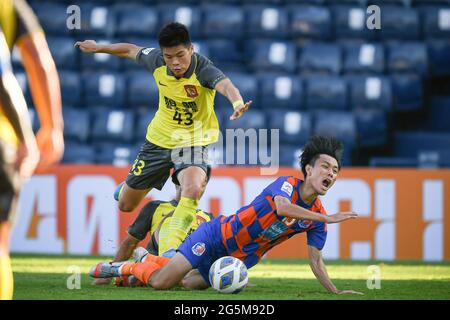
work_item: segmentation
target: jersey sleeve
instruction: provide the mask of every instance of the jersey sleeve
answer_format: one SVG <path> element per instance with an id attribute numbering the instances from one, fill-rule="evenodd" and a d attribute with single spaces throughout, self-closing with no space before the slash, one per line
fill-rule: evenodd
<path id="1" fill-rule="evenodd" d="M 327 236 L 327 231 L 326 224 L 322 222 L 315 222 L 317 221 L 313 222 L 314 227 L 308 231 L 307 232 L 307 244 L 310 246 L 316 247 L 318 250 L 322 250 L 325 244 Z"/>
<path id="2" fill-rule="evenodd" d="M 140 65 L 144 67 L 149 71 L 153 73 L 155 69 L 162 65 L 163 63 L 161 55 L 161 50 L 157 48 L 142 48 L 138 53 L 136 57 L 136 62 Z"/>
<path id="3" fill-rule="evenodd" d="M 288 199 L 292 202 L 293 193 L 294 189 L 295 181 L 290 177 L 286 176 L 284 177 L 280 177 L 277 179 L 266 188 L 266 192 L 270 194 L 272 196 L 272 200 L 275 196 L 282 196 Z"/>
<path id="4" fill-rule="evenodd" d="M 135 238 L 139 240 L 143 240 L 151 228 L 153 216 L 156 210 L 161 203 L 160 201 L 151 201 L 142 208 L 134 222 L 129 226 L 128 230 L 128 234 Z"/>
<path id="5" fill-rule="evenodd" d="M 198 80 L 202 86 L 210 89 L 214 89 L 217 83 L 223 79 L 227 78 L 221 70 L 214 66 L 214 64 L 209 60 L 199 55 L 199 69 L 197 75 Z"/>

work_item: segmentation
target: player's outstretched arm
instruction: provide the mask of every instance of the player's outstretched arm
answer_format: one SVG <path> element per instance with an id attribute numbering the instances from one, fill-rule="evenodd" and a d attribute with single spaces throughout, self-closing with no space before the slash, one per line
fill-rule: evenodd
<path id="1" fill-rule="evenodd" d="M 85 40 L 83 41 L 79 41 L 74 44 L 74 48 L 79 48 L 82 52 L 91 54 L 96 53 L 104 53 L 114 55 L 123 58 L 127 58 L 135 61 L 137 55 L 142 48 L 133 44 L 127 43 L 103 44 L 99 44 L 93 40 Z"/>
<path id="2" fill-rule="evenodd" d="M 341 290 L 337 289 L 335 285 L 332 282 L 327 272 L 320 250 L 312 246 L 308 246 L 309 263 L 312 271 L 317 279 L 325 288 L 329 292 L 335 294 L 358 294 L 362 295 L 363 293 L 351 290 Z"/>
<path id="3" fill-rule="evenodd" d="M 234 110 L 233 114 L 230 116 L 230 120 L 235 120 L 242 116 L 243 113 L 247 111 L 252 102 L 251 100 L 245 103 L 244 102 L 242 97 L 238 89 L 233 84 L 230 79 L 227 78 L 220 81 L 216 84 L 215 89 L 216 90 L 228 99 L 233 106 Z"/>

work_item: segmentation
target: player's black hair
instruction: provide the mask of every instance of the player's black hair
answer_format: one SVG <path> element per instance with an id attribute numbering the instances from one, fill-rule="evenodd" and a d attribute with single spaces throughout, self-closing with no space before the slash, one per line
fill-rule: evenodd
<path id="1" fill-rule="evenodd" d="M 306 165 L 310 165 L 314 166 L 315 161 L 318 159 L 321 154 L 325 154 L 330 156 L 336 159 L 338 163 L 338 168 L 341 169 L 341 161 L 343 150 L 343 143 L 333 137 L 319 136 L 313 136 L 306 144 L 304 148 L 303 152 L 300 157 L 300 163 L 301 169 L 304 175 L 305 179 L 307 175 L 306 170 Z"/>
<path id="2" fill-rule="evenodd" d="M 161 48 L 165 48 L 174 47 L 180 45 L 189 46 L 191 43 L 189 32 L 186 26 L 180 23 L 176 22 L 172 22 L 164 26 L 161 30 L 158 36 L 158 41 Z"/>

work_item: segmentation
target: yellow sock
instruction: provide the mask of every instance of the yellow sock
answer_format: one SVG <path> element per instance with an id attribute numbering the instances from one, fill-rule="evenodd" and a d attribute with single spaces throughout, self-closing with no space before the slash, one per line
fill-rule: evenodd
<path id="1" fill-rule="evenodd" d="M 190 229 L 195 216 L 198 205 L 198 201 L 190 198 L 181 197 L 181 198 L 174 212 L 170 222 L 168 240 L 164 243 L 160 243 L 160 252 L 164 253 L 165 252 L 170 249 L 177 249 L 179 245 L 183 242 L 187 235 Z"/>
<path id="2" fill-rule="evenodd" d="M 11 300 L 13 296 L 13 275 L 11 266 L 11 262 L 9 256 L 5 255 L 1 256 L 0 257 L 0 300 Z"/>

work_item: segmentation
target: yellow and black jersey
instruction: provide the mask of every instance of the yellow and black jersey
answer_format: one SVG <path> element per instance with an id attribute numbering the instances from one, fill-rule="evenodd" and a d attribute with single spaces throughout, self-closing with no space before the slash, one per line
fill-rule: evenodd
<path id="1" fill-rule="evenodd" d="M 178 204 L 176 200 L 168 201 L 160 201 L 156 200 L 148 203 L 143 207 L 134 222 L 128 227 L 128 234 L 137 239 L 142 240 L 146 237 L 147 233 L 150 233 L 151 238 L 147 248 L 148 251 L 153 254 L 158 255 L 159 243 L 161 243 L 168 240 L 167 235 L 163 235 L 159 232 L 163 224 L 170 223 L 171 218 L 175 209 Z M 212 214 L 201 210 L 197 210 L 196 217 L 193 221 L 190 229 L 189 234 L 196 230 L 200 224 L 209 221 L 215 217 Z"/>
<path id="2" fill-rule="evenodd" d="M 190 66 L 182 78 L 175 77 L 165 63 L 161 50 L 156 48 L 144 48 L 137 54 L 136 61 L 152 73 L 159 90 L 159 103 L 158 110 L 148 127 L 146 137 L 148 141 L 161 147 L 171 149 L 190 146 L 204 146 L 218 141 L 219 131 L 218 121 L 214 111 L 215 84 L 227 77 L 205 57 L 197 53 L 193 54 Z"/>

